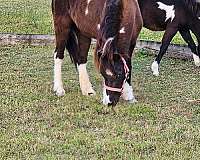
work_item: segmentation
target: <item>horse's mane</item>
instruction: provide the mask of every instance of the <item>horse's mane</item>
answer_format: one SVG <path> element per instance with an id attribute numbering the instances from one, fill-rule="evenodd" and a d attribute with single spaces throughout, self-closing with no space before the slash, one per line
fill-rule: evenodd
<path id="1" fill-rule="evenodd" d="M 185 0 L 186 7 L 196 16 L 199 17 L 200 15 L 200 0 Z"/>
<path id="2" fill-rule="evenodd" d="M 105 4 L 104 12 L 102 17 L 102 21 L 101 25 L 100 30 L 101 35 L 105 37 L 105 39 L 107 39 L 114 36 L 118 33 L 119 27 L 119 23 L 121 19 L 121 11 L 122 7 L 121 0 L 107 0 Z"/>
<path id="3" fill-rule="evenodd" d="M 104 50 L 105 53 L 102 54 L 104 54 L 108 56 L 109 59 L 110 55 L 114 53 L 116 49 L 115 46 L 117 42 L 117 39 L 121 21 L 122 13 L 122 4 L 121 0 L 106 0 L 102 16 L 99 33 L 98 36 L 98 44 L 96 45 L 100 46 L 100 48 Z"/>

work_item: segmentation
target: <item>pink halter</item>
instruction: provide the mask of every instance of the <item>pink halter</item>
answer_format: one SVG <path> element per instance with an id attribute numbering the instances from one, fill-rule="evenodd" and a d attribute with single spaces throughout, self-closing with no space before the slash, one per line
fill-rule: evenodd
<path id="1" fill-rule="evenodd" d="M 123 84 L 121 88 L 116 88 L 107 86 L 104 82 L 104 86 L 106 90 L 107 88 L 107 90 L 121 93 L 123 92 L 123 88 L 126 81 L 128 77 L 129 73 L 129 69 L 125 60 L 121 55 L 121 59 L 124 65 L 125 77 Z"/>

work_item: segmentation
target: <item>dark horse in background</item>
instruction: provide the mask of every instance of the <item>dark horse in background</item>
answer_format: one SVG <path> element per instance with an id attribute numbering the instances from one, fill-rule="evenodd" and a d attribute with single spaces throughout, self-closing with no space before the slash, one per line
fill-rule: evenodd
<path id="1" fill-rule="evenodd" d="M 76 66 L 79 74 L 80 87 L 83 95 L 94 95 L 95 93 L 90 82 L 86 67 L 88 53 L 91 42 L 91 38 L 97 38 L 99 29 L 103 29 L 100 23 L 108 22 L 115 23 L 113 26 L 109 23 L 112 27 L 108 30 L 111 34 L 107 36 L 107 30 L 105 35 L 105 39 L 102 39 L 101 43 L 103 46 L 103 53 L 100 48 L 95 56 L 96 64 L 100 64 L 101 68 L 101 73 L 106 73 L 106 78 L 103 74 L 107 87 L 104 91 L 103 103 L 106 104 L 116 105 L 121 94 L 124 99 L 130 101 L 135 101 L 133 94 L 131 83 L 131 60 L 130 60 L 137 38 L 142 26 L 142 19 L 138 4 L 136 0 L 52 0 L 52 8 L 56 39 L 56 48 L 54 56 L 54 90 L 58 96 L 62 96 L 66 93 L 63 87 L 61 69 L 63 61 L 65 48 L 67 49 L 72 60 Z M 112 49 L 116 49 L 109 53 L 109 48 L 112 44 Z M 112 70 L 107 64 L 111 62 L 113 66 Z M 112 81 L 108 76 L 113 74 Z M 115 88 L 116 90 L 110 91 L 109 88 Z M 115 52 L 117 56 L 114 55 Z"/>
<path id="2" fill-rule="evenodd" d="M 164 35 L 162 39 L 162 42 L 159 53 L 152 65 L 151 68 L 153 72 L 154 75 L 159 75 L 159 66 L 160 62 L 168 47 L 172 39 L 178 31 L 179 31 L 182 37 L 188 45 L 192 52 L 193 52 L 193 56 L 194 60 L 196 66 L 200 66 L 200 4 L 195 0 L 138 0 L 138 1 L 143 19 L 144 27 L 145 27 L 153 31 L 165 31 Z M 196 37 L 198 43 L 198 47 L 196 47 L 195 43 L 190 33 L 190 31 L 192 31 Z"/>

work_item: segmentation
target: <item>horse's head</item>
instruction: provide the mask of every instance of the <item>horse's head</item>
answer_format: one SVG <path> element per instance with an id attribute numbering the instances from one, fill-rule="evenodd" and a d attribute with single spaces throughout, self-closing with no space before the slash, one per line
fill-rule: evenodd
<path id="1" fill-rule="evenodd" d="M 104 79 L 103 86 L 103 104 L 115 106 L 119 100 L 120 97 L 123 91 L 123 87 L 128 77 L 129 71 L 129 69 L 127 65 L 126 60 L 127 57 L 125 57 L 117 53 L 116 49 L 113 48 L 113 38 L 109 38 L 105 43 L 103 46 L 103 48 L 98 50 L 97 52 L 99 59 L 99 69 Z"/>

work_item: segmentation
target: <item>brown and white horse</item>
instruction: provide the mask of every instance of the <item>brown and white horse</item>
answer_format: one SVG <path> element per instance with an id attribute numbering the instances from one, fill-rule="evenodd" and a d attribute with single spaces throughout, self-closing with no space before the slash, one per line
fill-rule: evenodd
<path id="1" fill-rule="evenodd" d="M 114 66 L 121 68 L 119 69 L 114 69 L 114 71 L 118 70 L 123 69 L 126 64 L 128 66 L 127 71 L 123 70 L 120 76 L 121 79 L 123 76 L 123 81 L 117 82 L 122 87 L 124 91 L 122 96 L 125 100 L 129 100 L 134 101 L 135 99 L 132 92 L 131 81 L 131 65 L 130 58 L 136 42 L 136 39 L 139 33 L 142 26 L 142 20 L 137 0 L 52 0 L 52 8 L 54 23 L 56 39 L 56 48 L 54 56 L 54 90 L 58 96 L 62 96 L 66 93 L 63 87 L 61 69 L 63 61 L 65 47 L 69 53 L 71 58 L 78 70 L 79 76 L 80 87 L 83 95 L 94 95 L 95 93 L 90 82 L 86 67 L 88 52 L 91 42 L 91 38 L 97 38 L 98 32 L 101 27 L 101 16 L 102 20 L 106 19 L 107 13 L 104 14 L 103 11 L 107 11 L 110 6 L 116 14 L 118 14 L 114 16 L 118 17 L 117 28 L 110 28 L 111 36 L 116 36 L 115 41 L 116 43 L 114 47 L 121 57 Z M 117 91 L 108 91 L 106 88 L 103 100 L 104 104 L 110 104 L 115 105 L 118 101 L 121 94 Z M 108 39 L 103 39 L 100 48 L 103 44 L 105 49 L 107 50 L 107 45 L 104 44 L 111 42 L 107 40 L 111 37 L 108 37 Z M 98 64 L 99 58 L 106 58 L 105 54 L 100 55 L 101 53 L 100 51 L 96 59 Z M 102 70 L 107 71 L 107 65 L 104 65 L 105 68 L 101 68 L 101 74 Z M 117 79 L 109 83 L 111 88 Z M 115 17 L 109 17 L 108 21 L 113 18 L 115 19 Z M 115 56 L 113 56 L 114 64 L 115 62 Z M 108 97 L 116 97 L 114 98 L 106 98 Z M 106 60 L 110 62 L 110 59 Z M 128 74 L 130 76 L 124 76 Z M 112 55 L 111 53 L 108 55 Z M 115 65 L 120 64 L 117 66 Z"/>
<path id="2" fill-rule="evenodd" d="M 200 5 L 199 0 L 139 0 L 138 2 L 139 4 L 143 19 L 144 23 L 144 27 L 145 27 L 153 31 L 165 31 L 164 35 L 162 39 L 162 45 L 161 45 L 159 53 L 152 65 L 152 70 L 154 75 L 158 76 L 159 74 L 159 66 L 160 62 L 168 47 L 172 39 L 176 34 L 179 31 L 182 37 L 188 45 L 191 50 L 193 53 L 193 58 L 196 66 L 200 66 Z M 195 43 L 189 31 L 193 32 L 196 38 L 198 43 L 198 47 L 196 47 Z"/>

